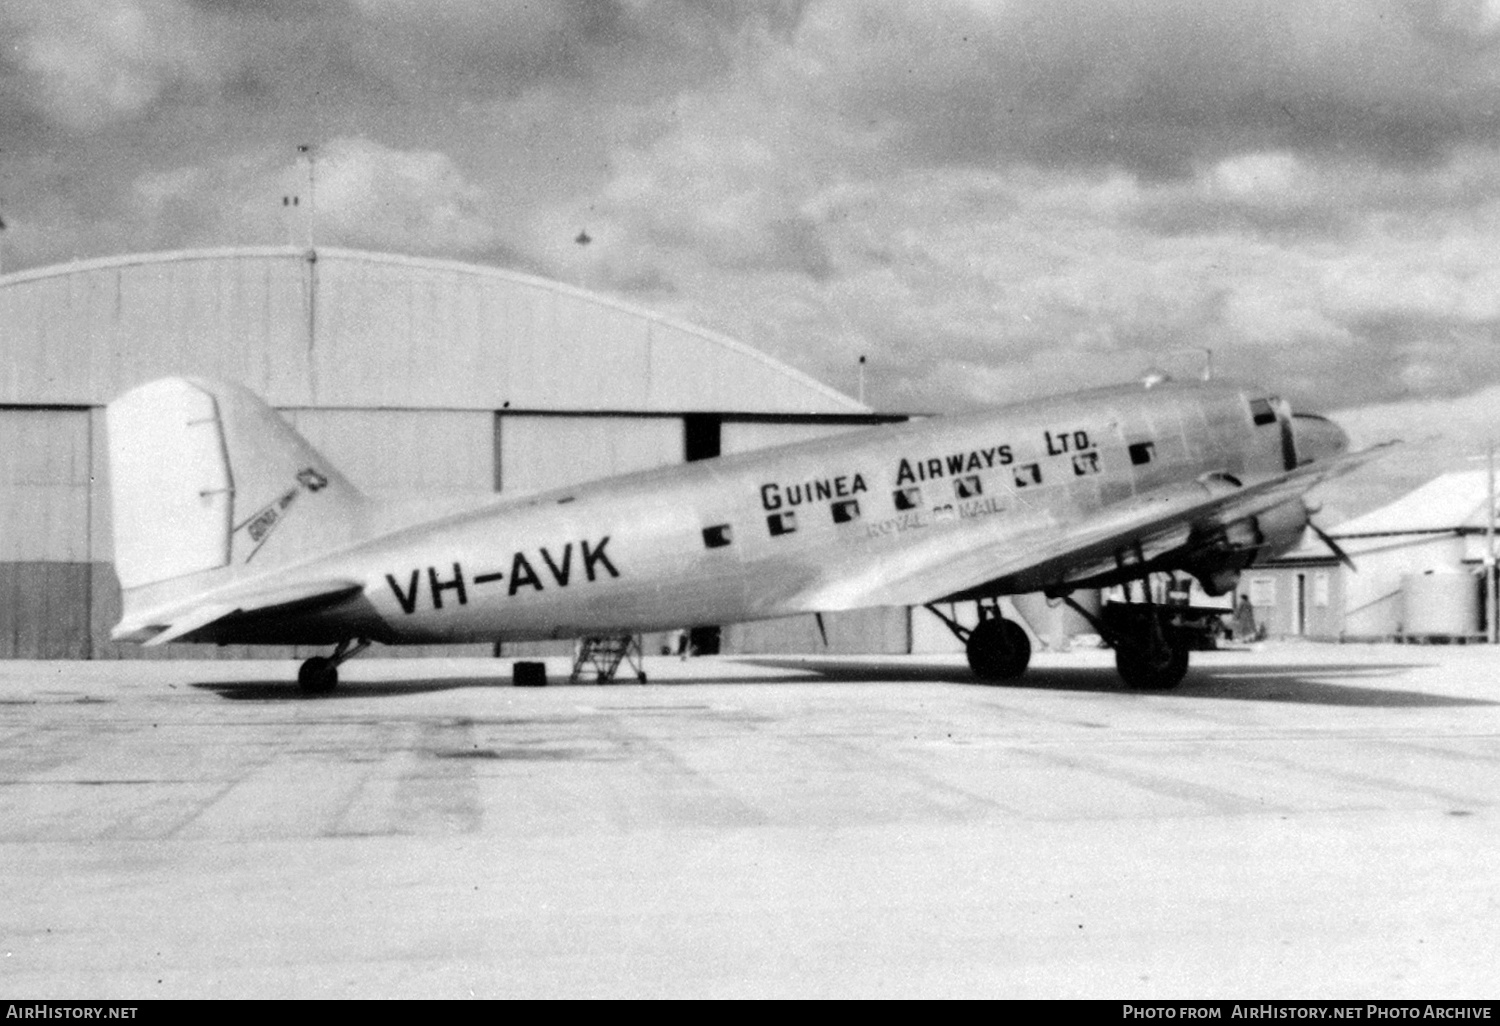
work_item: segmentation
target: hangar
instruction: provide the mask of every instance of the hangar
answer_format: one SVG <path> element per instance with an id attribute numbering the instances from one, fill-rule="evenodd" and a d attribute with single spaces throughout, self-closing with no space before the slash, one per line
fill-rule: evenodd
<path id="1" fill-rule="evenodd" d="M 239 381 L 264 397 L 359 486 L 374 496 L 416 493 L 435 501 L 483 492 L 521 493 L 633 470 L 757 448 L 891 420 L 784 364 L 722 335 L 557 282 L 485 266 L 332 248 L 264 247 L 131 255 L 24 271 L 0 279 L 0 658 L 131 658 L 145 655 L 282 656 L 293 650 L 187 645 L 147 651 L 108 640 L 120 609 L 112 553 L 102 406 L 135 384 L 184 373 Z M 826 617 L 829 647 L 834 651 L 903 652 L 911 650 L 911 617 L 907 610 L 871 610 Z M 810 618 L 731 626 L 704 640 L 735 652 L 798 651 L 823 644 Z M 567 652 L 566 642 L 509 646 L 505 654 Z"/>

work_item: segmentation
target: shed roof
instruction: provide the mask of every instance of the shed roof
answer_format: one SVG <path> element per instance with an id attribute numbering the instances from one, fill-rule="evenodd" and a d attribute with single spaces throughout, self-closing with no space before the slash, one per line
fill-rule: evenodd
<path id="1" fill-rule="evenodd" d="M 1489 483 L 1487 470 L 1468 470 L 1440 475 L 1388 504 L 1327 529 L 1327 533 L 1339 541 L 1356 541 L 1405 535 L 1420 535 L 1459 532 L 1471 533 L 1485 530 L 1488 525 Z M 1327 546 L 1309 531 L 1299 546 L 1280 557 L 1287 560 L 1334 558 Z"/>
<path id="2" fill-rule="evenodd" d="M 1488 522 L 1489 483 L 1487 470 L 1470 470 L 1444 474 L 1431 480 L 1389 504 L 1340 524 L 1328 532 L 1336 537 L 1355 537 L 1372 534 L 1407 533 L 1486 527 Z"/>

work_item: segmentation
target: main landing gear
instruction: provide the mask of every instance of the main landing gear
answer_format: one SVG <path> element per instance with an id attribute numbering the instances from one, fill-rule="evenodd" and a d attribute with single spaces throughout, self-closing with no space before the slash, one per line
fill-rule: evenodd
<path id="1" fill-rule="evenodd" d="M 1167 690 L 1175 687 L 1182 681 L 1189 667 L 1189 647 L 1187 639 L 1173 627 L 1155 605 L 1133 610 L 1130 604 L 1120 604 L 1121 609 L 1128 612 L 1124 615 L 1106 616 L 1104 620 L 1133 621 L 1125 630 L 1116 625 L 1105 639 L 1114 647 L 1117 672 L 1129 687 L 1146 690 Z"/>
<path id="2" fill-rule="evenodd" d="M 1158 606 L 1152 599 L 1147 585 L 1145 601 L 1106 604 L 1101 614 L 1095 614 L 1064 594 L 1061 599 L 1085 618 L 1114 650 L 1117 672 L 1128 687 L 1144 690 L 1165 690 L 1177 687 L 1188 671 L 1192 635 L 1170 607 Z M 1001 616 L 997 600 L 987 598 L 979 602 L 980 621 L 970 629 L 932 604 L 927 606 L 965 645 L 969 666 L 979 680 L 995 683 L 1015 680 L 1026 671 L 1032 651 L 1027 632 L 1018 624 Z"/>
<path id="3" fill-rule="evenodd" d="M 330 657 L 312 657 L 303 662 L 298 671 L 298 687 L 305 694 L 325 694 L 333 691 L 338 682 L 338 666 L 370 646 L 371 642 L 364 639 L 348 639 L 338 644 Z"/>
<path id="4" fill-rule="evenodd" d="M 1001 616 L 996 599 L 984 599 L 979 602 L 980 621 L 971 630 L 933 605 L 925 606 L 943 621 L 950 631 L 964 643 L 970 668 L 977 677 L 988 682 L 1008 681 L 1019 677 L 1026 671 L 1031 655 L 1031 645 L 1028 635 L 1020 625 Z"/>
<path id="5" fill-rule="evenodd" d="M 1175 621 L 1172 609 L 1158 605 L 1152 600 L 1149 580 L 1143 583 L 1145 602 L 1109 603 L 1097 617 L 1066 594 L 1061 599 L 1092 624 L 1105 642 L 1114 649 L 1117 672 L 1128 687 L 1145 690 L 1166 690 L 1176 687 L 1184 678 L 1189 667 L 1190 633 Z"/>

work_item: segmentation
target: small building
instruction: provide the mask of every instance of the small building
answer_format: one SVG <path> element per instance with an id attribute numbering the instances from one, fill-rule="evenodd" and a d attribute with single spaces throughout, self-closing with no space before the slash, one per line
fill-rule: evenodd
<path id="1" fill-rule="evenodd" d="M 1237 591 L 1249 599 L 1268 636 L 1347 640 L 1477 640 L 1485 636 L 1484 563 L 1492 498 L 1487 470 L 1443 474 L 1390 504 L 1327 530 L 1358 569 L 1352 573 L 1325 543 L 1308 531 L 1299 547 L 1245 572 Z"/>

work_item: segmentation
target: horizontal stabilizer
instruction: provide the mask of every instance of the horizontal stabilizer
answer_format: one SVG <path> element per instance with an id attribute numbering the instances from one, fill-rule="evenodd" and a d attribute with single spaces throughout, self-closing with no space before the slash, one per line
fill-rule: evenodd
<path id="1" fill-rule="evenodd" d="M 337 604 L 359 593 L 364 585 L 350 580 L 324 580 L 293 585 L 265 588 L 248 593 L 208 600 L 169 617 L 146 616 L 145 623 L 135 624 L 121 623 L 111 636 L 118 641 L 140 641 L 146 646 L 155 646 L 182 639 L 228 617 L 250 614 L 270 614 L 280 610 L 307 612 Z"/>

